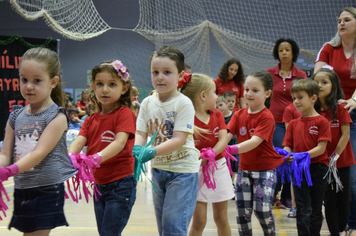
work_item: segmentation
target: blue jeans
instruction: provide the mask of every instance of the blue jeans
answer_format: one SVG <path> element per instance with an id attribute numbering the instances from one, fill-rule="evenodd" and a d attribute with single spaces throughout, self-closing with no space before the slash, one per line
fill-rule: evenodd
<path id="1" fill-rule="evenodd" d="M 283 205 L 287 201 L 291 201 L 291 194 L 290 183 L 288 182 L 287 175 L 284 180 L 284 184 L 283 184 L 282 183 L 281 176 L 278 172 L 277 175 L 277 181 L 275 190 L 275 194 L 276 194 L 282 189 L 280 199 Z M 283 123 L 276 123 L 276 127 L 273 136 L 273 146 L 283 148 L 283 146 L 282 145 L 286 130 L 285 128 L 285 124 Z M 282 184 L 283 186 L 283 188 L 282 188 Z"/>
<path id="2" fill-rule="evenodd" d="M 136 199 L 136 189 L 137 183 L 135 177 L 132 175 L 126 177 L 108 184 L 97 185 L 98 189 L 102 195 L 101 196 L 97 194 L 98 199 L 96 202 L 94 196 L 94 207 L 96 218 L 97 223 L 98 231 L 101 236 L 120 236 L 127 223 L 131 213 L 132 207 Z"/>
<path id="3" fill-rule="evenodd" d="M 352 199 L 350 207 L 350 213 L 349 222 L 348 224 L 350 229 L 356 229 L 356 165 L 352 165 L 351 167 L 350 165 L 351 186 L 351 199 Z M 354 155 L 355 161 L 356 159 L 356 109 L 354 109 L 350 114 L 353 124 L 350 125 L 350 140 L 352 147 L 352 148 Z"/>
<path id="4" fill-rule="evenodd" d="M 152 179 L 158 191 L 153 191 L 153 200 L 156 218 L 159 234 L 161 236 L 186 236 L 188 233 L 188 227 L 196 206 L 198 187 L 198 182 L 199 178 L 198 173 L 176 173 L 158 169 L 152 168 Z"/>

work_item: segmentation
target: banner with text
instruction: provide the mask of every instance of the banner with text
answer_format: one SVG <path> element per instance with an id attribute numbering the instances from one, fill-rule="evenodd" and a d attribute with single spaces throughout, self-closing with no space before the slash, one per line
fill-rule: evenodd
<path id="1" fill-rule="evenodd" d="M 57 52 L 57 41 L 50 38 L 46 39 L 24 38 L 18 35 L 12 36 L 0 36 L 0 112 L 0 140 L 3 140 L 4 136 L 6 123 L 9 115 L 14 105 L 20 105 L 24 106 L 28 104 L 21 95 L 20 90 L 20 84 L 18 68 L 22 55 L 30 48 L 40 46 L 49 48 Z"/>

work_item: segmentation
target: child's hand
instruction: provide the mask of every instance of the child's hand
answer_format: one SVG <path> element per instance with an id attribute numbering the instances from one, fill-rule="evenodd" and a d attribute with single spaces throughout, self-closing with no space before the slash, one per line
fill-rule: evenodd
<path id="1" fill-rule="evenodd" d="M 77 117 L 73 117 L 72 121 L 75 122 L 80 122 L 81 120 Z"/>
<path id="2" fill-rule="evenodd" d="M 99 152 L 97 153 L 96 153 L 92 155 L 88 156 L 91 157 L 97 164 L 101 165 L 100 164 L 102 160 L 102 156 L 100 152 Z"/>
<path id="3" fill-rule="evenodd" d="M 217 155 L 215 151 L 211 148 L 203 148 L 200 152 L 200 156 L 203 160 L 207 160 L 211 161 L 216 159 L 215 158 Z"/>
<path id="4" fill-rule="evenodd" d="M 288 159 L 289 164 L 290 163 L 293 163 L 294 159 L 294 156 L 292 155 L 290 155 Z"/>
<path id="5" fill-rule="evenodd" d="M 75 169 L 79 169 L 80 166 L 79 166 L 77 158 L 78 160 L 79 156 L 80 155 L 78 155 L 73 152 L 68 152 L 68 154 L 70 158 L 72 164 Z"/>
<path id="6" fill-rule="evenodd" d="M 135 157 L 137 159 L 141 157 L 141 162 L 144 163 L 152 159 L 156 156 L 156 148 L 152 147 L 148 147 L 146 148 L 145 146 L 135 145 L 133 149 L 133 154 Z"/>
<path id="7" fill-rule="evenodd" d="M 205 166 L 207 164 L 207 160 L 200 157 L 199 159 L 201 159 L 201 166 Z"/>
<path id="8" fill-rule="evenodd" d="M 235 155 L 239 153 L 239 149 L 237 145 L 227 145 L 225 149 L 225 151 L 226 151 L 232 155 Z"/>
<path id="9" fill-rule="evenodd" d="M 334 159 L 335 162 L 339 159 L 340 155 L 338 153 L 334 152 L 330 157 L 330 159 Z"/>
<path id="10" fill-rule="evenodd" d="M 8 180 L 8 178 L 16 175 L 19 173 L 19 169 L 17 165 L 15 164 L 10 165 L 12 166 L 4 167 L 0 167 L 0 182 L 2 182 Z"/>

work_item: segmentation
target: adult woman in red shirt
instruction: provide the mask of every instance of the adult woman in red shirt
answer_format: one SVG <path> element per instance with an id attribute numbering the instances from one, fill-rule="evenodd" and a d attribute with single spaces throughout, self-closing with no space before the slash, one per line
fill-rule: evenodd
<path id="1" fill-rule="evenodd" d="M 275 67 L 265 70 L 272 75 L 273 79 L 274 85 L 272 90 L 273 94 L 271 98 L 270 110 L 274 117 L 276 125 L 273 137 L 273 146 L 283 148 L 282 145 L 286 130 L 283 121 L 283 115 L 284 111 L 289 104 L 292 104 L 292 98 L 290 94 L 290 90 L 292 81 L 297 78 L 306 78 L 307 76 L 305 72 L 295 67 L 293 63 L 296 62 L 299 54 L 299 48 L 296 42 L 292 39 L 279 38 L 276 42 L 273 51 L 274 58 L 279 61 L 279 64 Z M 292 207 L 290 185 L 286 180 L 286 184 L 283 184 L 283 188 L 281 194 L 281 208 Z M 276 187 L 275 194 L 281 190 L 281 182 L 279 177 Z"/>
<path id="2" fill-rule="evenodd" d="M 83 89 L 81 95 L 81 99 L 77 102 L 76 107 L 77 109 L 78 107 L 79 113 L 79 118 L 81 118 L 86 115 L 87 115 L 85 109 L 86 104 L 90 103 L 89 94 L 89 90 L 87 89 Z"/>
<path id="3" fill-rule="evenodd" d="M 224 62 L 217 77 L 214 81 L 216 86 L 216 95 L 222 95 L 226 92 L 229 91 L 233 92 L 236 96 L 236 101 L 234 111 L 247 107 L 246 106 L 245 100 L 243 96 L 244 92 L 244 88 L 243 84 L 245 79 L 243 70 L 241 62 L 235 58 L 231 58 Z"/>

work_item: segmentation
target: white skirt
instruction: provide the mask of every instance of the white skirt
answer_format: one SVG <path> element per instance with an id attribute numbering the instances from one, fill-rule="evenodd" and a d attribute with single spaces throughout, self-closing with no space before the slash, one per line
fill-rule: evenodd
<path id="1" fill-rule="evenodd" d="M 226 157 L 217 160 L 217 170 L 215 170 L 214 175 L 215 180 L 216 184 L 216 190 L 208 189 L 206 185 L 203 181 L 202 167 L 200 167 L 199 173 L 199 177 L 198 194 L 197 201 L 211 203 L 220 202 L 232 199 L 234 196 L 234 192 L 233 183 L 229 171 L 228 167 L 226 164 Z"/>

